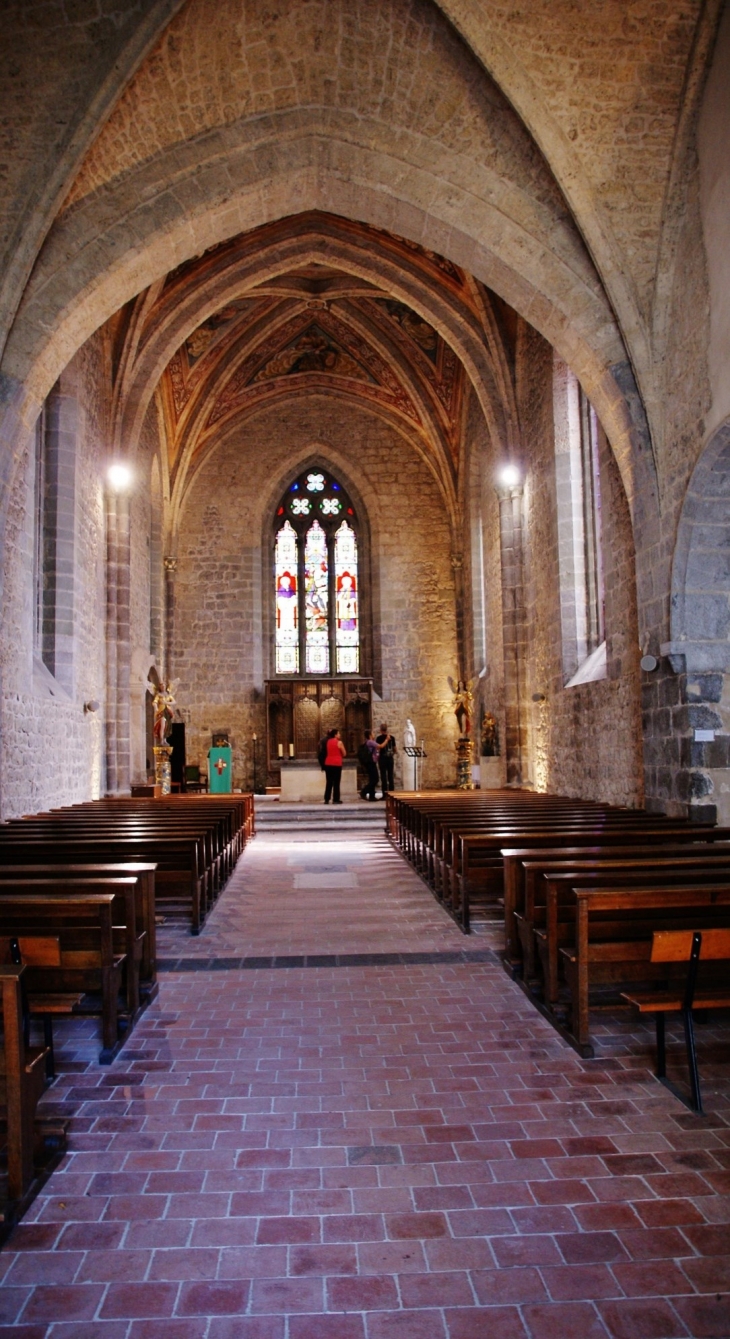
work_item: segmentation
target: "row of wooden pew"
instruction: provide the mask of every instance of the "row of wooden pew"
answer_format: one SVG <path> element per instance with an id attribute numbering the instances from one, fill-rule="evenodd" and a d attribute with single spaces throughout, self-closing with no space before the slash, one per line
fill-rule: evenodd
<path id="1" fill-rule="evenodd" d="M 627 809 L 526 792 L 487 792 L 395 793 L 387 799 L 387 825 L 392 838 L 466 934 L 474 911 L 505 918 L 505 965 L 585 1056 L 593 1053 L 590 1035 L 590 1009 L 600 1004 L 614 1004 L 640 987 L 680 980 L 687 964 L 652 961 L 653 935 L 659 931 L 730 928 L 730 829 L 691 823 Z M 704 984 L 721 992 L 729 964 L 720 962 L 704 966 Z"/>
<path id="2" fill-rule="evenodd" d="M 142 1009 L 157 993 L 156 930 L 158 913 L 187 917 L 192 934 L 198 934 L 254 828 L 253 795 L 185 795 L 156 799 L 109 798 L 0 823 L 0 967 L 3 973 L 4 1045 L 0 1059 L 5 1088 L 3 1104 L 8 1120 L 8 1162 L 11 1199 L 25 1192 L 31 1163 L 32 1115 L 39 1095 L 38 1072 L 53 1073 L 52 1020 L 60 1016 L 99 1016 L 101 1025 L 100 1063 L 109 1063 L 130 1033 Z M 43 1023 L 45 1046 L 30 1048 L 30 1022 Z M 21 1010 L 23 1055 L 16 1054 L 15 1006 Z M 11 1120 L 10 1112 L 22 1113 L 22 1118 Z"/>

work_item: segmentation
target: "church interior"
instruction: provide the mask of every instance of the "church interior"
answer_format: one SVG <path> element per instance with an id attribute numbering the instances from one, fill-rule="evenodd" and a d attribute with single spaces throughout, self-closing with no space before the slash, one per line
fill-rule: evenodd
<path id="1" fill-rule="evenodd" d="M 730 1336 L 730 62 L 730 6 L 723 0 L 11 0 L 5 8 L 0 147 L 0 937 L 6 1148 L 0 1174 L 0 1332 L 27 1339 L 693 1339 Z M 329 734 L 345 749 L 341 811 L 322 807 L 321 743 Z M 394 741 L 393 777 L 373 763 L 379 799 L 367 803 L 367 733 Z M 659 959 L 662 933 L 686 936 L 674 959 Z"/>

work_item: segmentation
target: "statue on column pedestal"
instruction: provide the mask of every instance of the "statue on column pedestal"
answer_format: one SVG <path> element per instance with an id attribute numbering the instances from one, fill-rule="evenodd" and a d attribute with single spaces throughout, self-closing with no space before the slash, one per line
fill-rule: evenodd
<path id="1" fill-rule="evenodd" d="M 173 709 L 175 705 L 175 692 L 179 679 L 165 685 L 154 670 L 150 674 L 148 684 L 152 697 L 154 713 L 153 735 L 154 741 L 153 750 L 155 761 L 155 784 L 161 795 L 169 795 L 171 791 L 171 777 L 170 760 L 172 752 L 172 746 L 166 742 L 173 719 Z"/>
<path id="2" fill-rule="evenodd" d="M 408 717 L 403 737 L 403 790 L 416 790 L 416 758 L 408 754 L 406 750 L 416 746 L 416 732 L 412 722 Z"/>
<path id="3" fill-rule="evenodd" d="M 474 707 L 473 689 L 475 685 L 475 680 L 466 681 L 459 678 L 456 683 L 449 675 L 448 682 L 453 694 L 453 707 L 459 728 L 460 736 L 456 744 L 457 764 L 457 789 L 471 790 L 475 787 L 472 776 L 473 754 L 474 746 L 471 737 L 471 723 Z"/>

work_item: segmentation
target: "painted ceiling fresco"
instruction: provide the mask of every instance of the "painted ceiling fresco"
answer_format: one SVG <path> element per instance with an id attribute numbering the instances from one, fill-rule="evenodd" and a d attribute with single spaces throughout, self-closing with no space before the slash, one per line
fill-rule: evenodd
<path id="1" fill-rule="evenodd" d="M 149 304 L 139 345 L 142 350 L 199 289 L 206 317 L 184 335 L 168 360 L 157 390 L 166 426 L 171 481 L 184 461 L 207 449 L 229 424 L 267 400 L 319 391 L 350 397 L 369 404 L 421 443 L 455 481 L 458 474 L 467 375 L 458 355 L 440 329 L 388 288 L 388 273 L 411 275 L 415 289 L 434 293 L 474 324 L 483 321 L 486 291 L 450 261 L 386 231 L 325 215 L 312 217 L 312 231 L 317 237 L 332 238 L 332 262 L 295 253 L 289 266 L 281 259 L 309 216 L 299 216 L 297 233 L 287 219 L 217 246 L 170 272 Z M 337 247 L 347 249 L 350 265 L 337 264 Z M 220 306 L 211 308 L 210 292 L 221 292 Z"/>

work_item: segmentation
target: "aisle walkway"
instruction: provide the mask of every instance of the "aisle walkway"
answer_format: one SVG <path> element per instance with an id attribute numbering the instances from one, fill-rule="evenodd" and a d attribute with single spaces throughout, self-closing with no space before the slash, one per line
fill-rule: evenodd
<path id="1" fill-rule="evenodd" d="M 538 1015 L 500 967 L 489 936 L 463 938 L 382 836 L 315 834 L 313 839 L 260 836 L 251 844 L 205 931 L 196 941 L 172 924 L 162 928 L 162 991 L 117 1062 L 103 1071 L 94 1063 L 92 1038 L 74 1054 L 66 1049 L 62 1075 L 45 1101 L 72 1116 L 70 1154 L 0 1256 L 0 1331 L 21 1339 L 564 1339 L 666 1339 L 730 1335 L 730 1095 L 705 1062 L 709 1118 L 695 1118 L 651 1078 L 647 1032 L 634 1039 L 625 1024 L 605 1019 L 600 1060 L 582 1062 Z"/>

